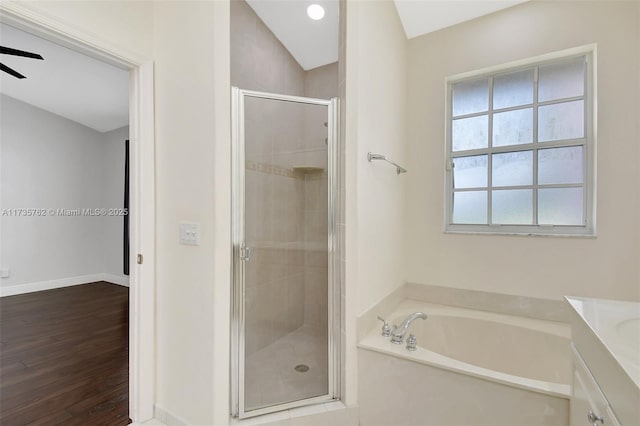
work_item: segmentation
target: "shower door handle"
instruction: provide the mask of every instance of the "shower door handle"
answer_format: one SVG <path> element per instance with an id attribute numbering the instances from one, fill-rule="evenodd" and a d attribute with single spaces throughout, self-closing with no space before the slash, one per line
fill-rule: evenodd
<path id="1" fill-rule="evenodd" d="M 250 247 L 245 246 L 240 248 L 240 259 L 244 261 L 249 261 L 251 257 L 251 247 Z"/>

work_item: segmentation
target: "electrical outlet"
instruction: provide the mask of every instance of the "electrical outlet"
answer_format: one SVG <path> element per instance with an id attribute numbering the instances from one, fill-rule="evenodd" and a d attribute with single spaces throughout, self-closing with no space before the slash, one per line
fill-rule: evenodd
<path id="1" fill-rule="evenodd" d="M 199 224 L 195 223 L 179 223 L 179 238 L 180 244 L 185 245 L 191 245 L 195 246 L 199 245 Z"/>
<path id="2" fill-rule="evenodd" d="M 10 277 L 10 269 L 8 268 L 4 268 L 0 269 L 0 277 L 2 278 L 6 278 Z"/>

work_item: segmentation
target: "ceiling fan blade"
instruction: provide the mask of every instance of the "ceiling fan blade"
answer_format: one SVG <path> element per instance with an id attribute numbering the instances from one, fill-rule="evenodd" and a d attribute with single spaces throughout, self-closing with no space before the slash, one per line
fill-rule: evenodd
<path id="1" fill-rule="evenodd" d="M 9 47 L 0 46 L 0 54 L 5 54 L 30 58 L 43 60 L 44 59 L 41 55 L 29 52 L 16 49 L 8 48 Z"/>
<path id="2" fill-rule="evenodd" d="M 26 78 L 25 76 L 12 69 L 1 63 L 0 64 L 0 70 L 5 72 L 19 79 L 23 79 Z"/>

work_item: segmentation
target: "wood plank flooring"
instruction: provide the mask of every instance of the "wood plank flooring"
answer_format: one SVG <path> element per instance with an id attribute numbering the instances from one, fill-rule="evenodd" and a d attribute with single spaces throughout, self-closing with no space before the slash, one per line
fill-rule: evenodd
<path id="1" fill-rule="evenodd" d="M 0 298 L 0 426 L 44 425 L 68 425 L 117 426 L 130 424 L 128 413 L 128 288 L 105 282 L 100 282 L 64 288 Z"/>

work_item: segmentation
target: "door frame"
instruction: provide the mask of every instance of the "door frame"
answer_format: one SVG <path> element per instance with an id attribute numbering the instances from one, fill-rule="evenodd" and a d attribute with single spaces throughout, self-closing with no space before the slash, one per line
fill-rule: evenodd
<path id="1" fill-rule="evenodd" d="M 337 152 L 339 108 L 337 97 L 328 100 L 247 90 L 231 87 L 232 111 L 232 272 L 231 349 L 231 396 L 230 400 L 232 416 L 243 419 L 304 406 L 340 399 L 341 381 L 341 294 L 334 253 L 337 249 L 337 231 L 336 226 L 338 188 L 337 187 Z M 245 248 L 245 154 L 244 103 L 245 97 L 323 106 L 327 106 L 328 204 L 328 234 L 327 238 L 328 262 L 328 394 L 246 411 L 244 398 L 245 318 L 244 300 L 245 288 L 245 262 L 241 259 Z"/>
<path id="2" fill-rule="evenodd" d="M 35 11 L 26 4 L 15 2 L 1 2 L 0 7 L 0 22 L 15 27 L 115 66 L 130 71 L 129 92 L 130 188 L 131 199 L 129 213 L 130 244 L 129 331 L 129 417 L 135 422 L 142 422 L 152 419 L 154 414 L 155 368 L 155 186 L 154 99 L 154 65 L 152 60 L 102 39 L 94 35 Z M 145 256 L 142 263 L 138 264 L 138 254 Z"/>

